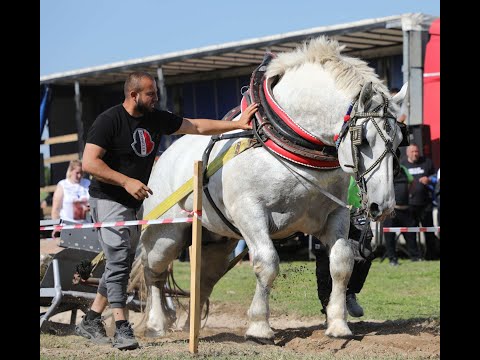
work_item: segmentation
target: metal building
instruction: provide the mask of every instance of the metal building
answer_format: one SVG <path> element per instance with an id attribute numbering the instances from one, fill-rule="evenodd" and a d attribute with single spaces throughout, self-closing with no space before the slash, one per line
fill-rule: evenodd
<path id="1" fill-rule="evenodd" d="M 423 124 L 423 68 L 425 47 L 429 36 L 428 30 L 435 17 L 419 13 L 400 15 L 370 19 L 330 26 L 323 26 L 297 31 L 146 57 L 48 75 L 40 77 L 41 96 L 48 91 L 50 100 L 46 116 L 41 116 L 40 137 L 47 117 L 49 138 L 40 142 L 50 146 L 50 158 L 41 159 L 46 165 L 51 164 L 51 175 L 50 184 L 45 184 L 44 191 L 53 191 L 57 182 L 63 178 L 70 160 L 81 158 L 86 134 L 97 115 L 110 107 L 123 101 L 123 82 L 130 71 L 147 71 L 156 77 L 160 92 L 160 106 L 185 117 L 222 118 L 227 111 L 239 104 L 242 86 L 247 85 L 252 70 L 261 63 L 265 51 L 282 52 L 289 51 L 308 39 L 323 35 L 334 38 L 346 47 L 343 53 L 361 58 L 369 62 L 389 87 L 401 87 L 405 81 L 409 81 L 408 108 L 408 125 Z M 172 139 L 166 138 L 166 143 L 161 145 L 164 150 Z"/>

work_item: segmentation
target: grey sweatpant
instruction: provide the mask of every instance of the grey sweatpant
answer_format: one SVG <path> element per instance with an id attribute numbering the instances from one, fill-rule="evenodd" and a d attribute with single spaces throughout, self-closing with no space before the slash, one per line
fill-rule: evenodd
<path id="1" fill-rule="evenodd" d="M 111 308 L 123 308 L 126 306 L 127 294 L 127 288 L 129 277 L 140 235 L 140 226 L 121 226 L 119 227 L 112 227 L 98 228 L 98 237 L 106 259 L 105 270 L 99 283 L 98 293 L 108 298 Z M 132 208 L 128 208 L 116 202 L 109 200 L 90 197 L 89 201 L 92 217 L 94 222 L 112 222 L 137 220 L 137 211 Z"/>

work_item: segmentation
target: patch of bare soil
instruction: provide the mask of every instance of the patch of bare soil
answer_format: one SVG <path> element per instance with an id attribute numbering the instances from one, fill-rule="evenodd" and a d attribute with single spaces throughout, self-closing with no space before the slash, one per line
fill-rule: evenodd
<path id="1" fill-rule="evenodd" d="M 203 327 L 200 331 L 200 341 L 196 358 L 249 359 L 319 359 L 326 358 L 383 359 L 387 358 L 402 359 L 440 359 L 440 325 L 438 321 L 418 319 L 391 321 L 360 321 L 349 319 L 349 325 L 354 335 L 351 339 L 335 339 L 325 335 L 326 324 L 324 316 L 316 318 L 297 318 L 283 315 L 271 316 L 270 323 L 275 332 L 274 345 L 260 345 L 245 339 L 247 324 L 246 308 L 239 308 L 229 304 L 211 304 L 209 318 L 202 321 Z M 191 357 L 188 344 L 189 333 L 179 327 L 185 323 L 185 313 L 179 311 L 179 320 L 176 327 L 167 337 L 154 339 L 143 337 L 136 325 L 133 325 L 141 346 L 138 350 L 122 352 L 109 346 L 101 346 L 93 344 L 84 338 L 73 335 L 73 328 L 67 325 L 70 319 L 70 311 L 56 315 L 50 320 L 66 324 L 51 327 L 49 332 L 54 333 L 56 328 L 56 335 L 41 334 L 40 351 L 42 357 L 47 359 L 60 358 L 82 359 L 87 358 L 139 358 L 146 359 L 155 358 L 182 359 Z M 113 321 L 106 311 L 107 335 L 113 335 Z M 130 322 L 140 324 L 141 313 L 130 312 Z M 81 319 L 82 311 L 78 311 L 77 324 Z"/>

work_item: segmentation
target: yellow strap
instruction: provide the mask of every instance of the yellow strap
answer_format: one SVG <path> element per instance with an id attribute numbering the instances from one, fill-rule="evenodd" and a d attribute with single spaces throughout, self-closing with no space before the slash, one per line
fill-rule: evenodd
<path id="1" fill-rule="evenodd" d="M 150 220 L 157 219 L 173 206 L 193 191 L 193 177 L 192 177 L 161 203 L 158 205 L 145 216 L 144 215 L 144 220 Z M 237 142 L 226 151 L 216 158 L 208 165 L 207 172 L 207 178 L 211 177 L 216 172 L 226 163 L 234 157 L 252 146 L 256 141 L 253 139 L 242 139 L 241 141 Z M 142 226 L 142 231 L 149 225 L 146 224 Z"/>
<path id="2" fill-rule="evenodd" d="M 158 205 L 144 217 L 144 220 L 152 220 L 157 218 L 164 214 L 169 209 L 178 202 L 193 191 L 193 177 L 192 177 L 166 199 Z M 226 151 L 212 161 L 207 168 L 207 177 L 210 177 L 232 158 L 254 145 L 257 141 L 253 139 L 242 139 L 241 141 L 237 142 Z M 105 259 L 104 252 L 102 251 L 92 260 L 91 264 L 95 266 L 101 261 Z M 148 225 L 148 224 L 142 225 L 142 232 Z"/>
<path id="3" fill-rule="evenodd" d="M 98 264 L 99 263 L 105 259 L 104 253 L 102 250 L 101 252 L 97 254 L 95 258 L 91 261 L 92 269 L 92 273 Z"/>

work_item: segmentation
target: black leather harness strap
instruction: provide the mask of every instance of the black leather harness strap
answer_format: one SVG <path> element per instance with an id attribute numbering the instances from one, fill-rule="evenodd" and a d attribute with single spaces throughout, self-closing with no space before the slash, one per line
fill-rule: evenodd
<path id="1" fill-rule="evenodd" d="M 234 232 L 241 236 L 242 236 L 240 232 L 224 215 L 215 203 L 212 198 L 208 188 L 209 180 L 207 173 L 207 168 L 209 157 L 214 145 L 218 141 L 227 139 L 240 138 L 253 138 L 253 130 L 247 130 L 245 131 L 239 132 L 231 134 L 225 134 L 215 135 L 211 137 L 210 141 L 205 150 L 202 157 L 203 167 L 203 191 L 208 200 L 213 208 L 217 214 L 228 227 Z M 252 146 L 256 146 L 256 143 L 252 141 Z M 236 108 L 231 110 L 235 110 Z"/>

